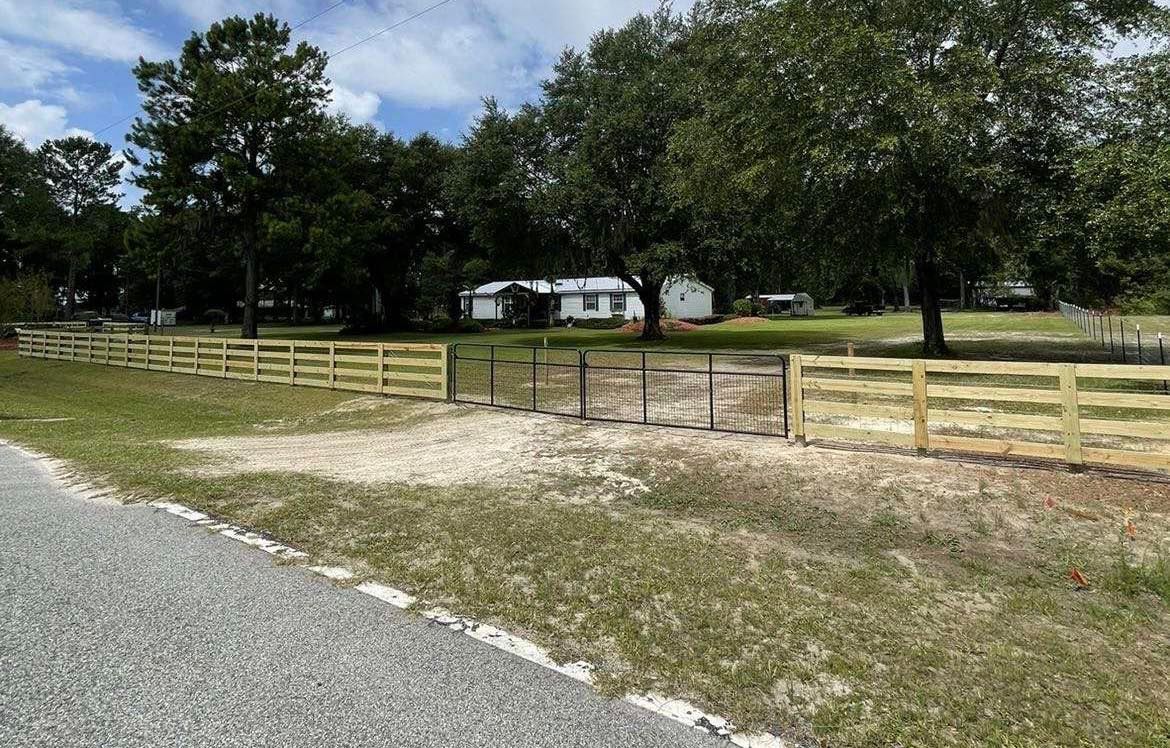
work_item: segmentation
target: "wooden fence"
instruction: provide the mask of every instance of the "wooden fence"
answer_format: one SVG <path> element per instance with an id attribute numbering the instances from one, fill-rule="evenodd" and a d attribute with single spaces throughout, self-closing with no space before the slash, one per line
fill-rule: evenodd
<path id="1" fill-rule="evenodd" d="M 18 351 L 21 356 L 98 364 L 213 377 L 437 399 L 447 399 L 447 346 L 439 344 L 383 343 L 146 336 L 21 329 L 18 333 Z"/>
<path id="2" fill-rule="evenodd" d="M 790 363 L 790 393 L 794 437 L 803 444 L 807 438 L 878 443 L 920 450 L 954 450 L 1007 456 L 1061 460 L 1073 466 L 1092 464 L 1170 471 L 1170 366 L 1095 364 L 982 362 L 792 355 Z"/>

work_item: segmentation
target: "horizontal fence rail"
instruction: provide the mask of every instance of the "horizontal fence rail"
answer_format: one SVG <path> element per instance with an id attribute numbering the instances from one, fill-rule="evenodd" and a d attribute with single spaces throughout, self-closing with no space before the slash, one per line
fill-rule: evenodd
<path id="1" fill-rule="evenodd" d="M 83 333 L 55 330 L 19 330 L 18 353 L 23 356 L 234 379 L 436 399 L 447 399 L 447 345 L 438 344 L 383 343 L 153 336 Z"/>
<path id="2" fill-rule="evenodd" d="M 1076 466 L 1090 464 L 1170 471 L 1170 396 L 1162 387 L 1170 377 L 1170 367 L 1155 365 L 981 362 L 792 355 L 790 365 L 793 430 L 797 442 L 813 439 L 877 443 L 921 451 L 942 450 L 1057 460 Z"/>
<path id="3" fill-rule="evenodd" d="M 781 436 L 787 436 L 786 362 L 781 355 L 647 350 L 575 349 L 465 343 L 453 346 L 452 396 L 455 401 L 607 421 Z"/>

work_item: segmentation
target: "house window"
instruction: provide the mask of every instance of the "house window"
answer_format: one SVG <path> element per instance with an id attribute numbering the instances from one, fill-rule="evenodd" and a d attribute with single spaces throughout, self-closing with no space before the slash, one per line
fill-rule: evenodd
<path id="1" fill-rule="evenodd" d="M 598 294 L 583 294 L 583 307 L 584 311 L 598 311 Z"/>
<path id="2" fill-rule="evenodd" d="M 680 292 L 679 299 L 680 301 L 684 301 L 686 300 L 686 296 L 685 292 L 681 293 Z"/>
<path id="3" fill-rule="evenodd" d="M 504 295 L 500 297 L 501 313 L 506 317 L 511 316 L 513 309 L 513 299 L 512 295 Z"/>
<path id="4" fill-rule="evenodd" d="M 611 311 L 615 312 L 624 312 L 626 309 L 626 298 L 624 293 L 611 294 Z"/>

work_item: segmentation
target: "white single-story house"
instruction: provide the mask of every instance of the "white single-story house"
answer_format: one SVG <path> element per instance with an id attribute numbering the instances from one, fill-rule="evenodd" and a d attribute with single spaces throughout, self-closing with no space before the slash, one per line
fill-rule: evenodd
<path id="1" fill-rule="evenodd" d="M 632 287 L 617 277 L 590 277 L 554 280 L 553 284 L 545 280 L 515 280 L 491 282 L 460 294 L 464 314 L 482 322 L 510 318 L 516 311 L 515 305 L 523 303 L 531 319 L 538 320 L 546 316 L 554 321 L 572 317 L 576 319 L 622 316 L 628 319 L 644 319 L 644 306 Z M 706 317 L 712 314 L 712 287 L 698 280 L 680 277 L 671 279 L 664 284 L 661 296 L 665 316 L 678 319 Z"/>
<path id="2" fill-rule="evenodd" d="M 811 296 L 802 292 L 782 294 L 762 294 L 758 297 L 760 302 L 766 307 L 768 313 L 775 314 L 782 314 L 786 313 L 792 316 L 812 316 L 814 312 L 814 302 Z"/>

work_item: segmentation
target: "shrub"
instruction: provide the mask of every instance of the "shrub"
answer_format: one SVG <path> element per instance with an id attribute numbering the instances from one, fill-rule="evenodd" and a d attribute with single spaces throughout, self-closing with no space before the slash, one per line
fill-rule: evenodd
<path id="1" fill-rule="evenodd" d="M 484 331 L 484 325 L 480 322 L 472 318 L 464 317 L 459 320 L 456 326 L 457 331 L 461 333 L 480 333 Z"/>
<path id="2" fill-rule="evenodd" d="M 734 314 L 741 317 L 756 316 L 763 316 L 766 310 L 763 304 L 751 299 L 738 299 L 733 302 L 732 307 Z"/>
<path id="3" fill-rule="evenodd" d="M 616 329 L 626 324 L 627 320 L 623 315 L 614 315 L 607 318 L 594 318 L 578 319 L 573 322 L 574 328 L 589 329 Z"/>
<path id="4" fill-rule="evenodd" d="M 434 318 L 427 324 L 427 332 L 437 333 L 450 332 L 453 328 L 454 324 L 450 317 L 444 316 L 439 316 Z"/>

